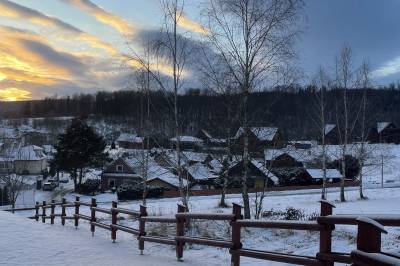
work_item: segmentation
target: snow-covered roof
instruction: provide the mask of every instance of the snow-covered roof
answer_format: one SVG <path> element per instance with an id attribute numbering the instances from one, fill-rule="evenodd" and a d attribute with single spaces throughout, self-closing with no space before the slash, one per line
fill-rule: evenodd
<path id="1" fill-rule="evenodd" d="M 5 127 L 0 127 L 0 138 L 6 138 L 4 139 L 11 138 L 19 138 L 20 136 L 20 134 L 18 130 L 13 128 Z"/>
<path id="2" fill-rule="evenodd" d="M 276 158 L 284 154 L 286 154 L 290 156 L 299 162 L 303 162 L 312 160 L 314 157 L 311 151 L 302 149 L 297 149 L 293 147 L 285 147 L 287 148 L 279 149 L 268 149 L 264 150 L 265 160 L 268 161 L 274 160 Z"/>
<path id="3" fill-rule="evenodd" d="M 124 142 L 137 143 L 141 143 L 143 142 L 143 138 L 135 134 L 121 133 L 117 140 L 117 142 Z"/>
<path id="4" fill-rule="evenodd" d="M 186 142 L 201 143 L 203 142 L 203 140 L 199 138 L 191 136 L 179 136 L 180 141 L 182 142 Z M 174 137 L 170 139 L 170 141 L 175 142 L 177 142 L 177 137 Z"/>
<path id="5" fill-rule="evenodd" d="M 147 164 L 146 168 L 146 161 L 139 157 L 132 157 L 130 158 L 124 159 L 127 164 L 137 173 L 143 177 L 143 170 L 147 170 L 147 180 L 150 181 L 157 179 L 159 179 L 176 187 L 179 187 L 179 180 L 178 176 L 174 174 L 171 170 L 158 164 L 153 157 L 148 157 Z M 188 182 L 185 180 L 183 180 L 183 186 L 187 186 Z"/>
<path id="6" fill-rule="evenodd" d="M 208 154 L 204 153 L 194 152 L 185 151 L 181 153 L 185 156 L 188 161 L 197 162 L 203 162 L 207 160 Z"/>
<path id="7" fill-rule="evenodd" d="M 313 179 L 322 179 L 323 177 L 323 169 L 306 169 L 306 170 Z M 326 178 L 328 179 L 337 178 L 341 178 L 343 177 L 341 173 L 336 169 L 326 169 Z"/>
<path id="8" fill-rule="evenodd" d="M 336 125 L 334 124 L 326 124 L 325 127 L 325 135 L 326 135 L 332 131 L 332 130 L 336 128 Z"/>
<path id="9" fill-rule="evenodd" d="M 259 140 L 264 141 L 272 141 L 277 133 L 278 132 L 278 128 L 274 127 L 251 127 L 250 130 Z M 234 138 L 237 139 L 244 133 L 244 129 L 241 127 L 240 127 L 237 132 Z"/>
<path id="10" fill-rule="evenodd" d="M 253 159 L 250 162 L 258 169 L 267 177 L 273 181 L 275 183 L 273 184 L 278 184 L 279 180 L 279 178 L 277 177 L 265 167 L 263 163 L 257 160 Z"/>
<path id="11" fill-rule="evenodd" d="M 187 168 L 187 170 L 194 179 L 199 180 L 203 180 L 211 178 L 216 176 L 215 173 L 212 172 L 210 168 L 205 165 L 201 163 L 195 163 Z"/>
<path id="12" fill-rule="evenodd" d="M 392 123 L 389 122 L 378 122 L 377 125 L 377 132 L 380 133 L 385 129 Z"/>
<path id="13" fill-rule="evenodd" d="M 46 158 L 43 148 L 33 145 L 28 145 L 30 146 L 25 146 L 20 148 L 15 151 L 14 156 L 15 160 L 32 161 L 42 160 Z"/>

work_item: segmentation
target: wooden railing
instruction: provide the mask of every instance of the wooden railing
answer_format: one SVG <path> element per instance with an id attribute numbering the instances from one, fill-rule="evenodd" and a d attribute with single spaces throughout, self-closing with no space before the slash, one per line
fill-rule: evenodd
<path id="1" fill-rule="evenodd" d="M 101 208 L 97 206 L 96 199 L 92 199 L 90 203 L 81 202 L 78 196 L 74 202 L 68 202 L 64 199 L 59 203 L 52 201 L 49 205 L 45 201 L 41 204 L 36 203 L 34 216 L 28 217 L 37 221 L 41 218 L 44 224 L 48 219 L 52 225 L 56 217 L 60 217 L 62 225 L 65 225 L 65 220 L 74 220 L 74 225 L 77 229 L 81 219 L 88 221 L 93 236 L 97 227 L 111 232 L 111 241 L 116 242 L 118 230 L 137 237 L 139 251 L 143 254 L 146 242 L 151 242 L 175 246 L 177 259 L 182 261 L 184 250 L 184 246 L 188 243 L 229 249 L 231 256 L 231 266 L 240 266 L 240 257 L 249 257 L 264 260 L 301 265 L 313 265 L 330 266 L 336 263 L 345 263 L 360 266 L 373 266 L 400 265 L 400 254 L 390 254 L 381 252 L 381 233 L 387 233 L 383 226 L 393 226 L 400 227 L 400 215 L 333 215 L 334 205 L 327 201 L 321 201 L 320 216 L 314 221 L 249 220 L 243 219 L 241 213 L 243 208 L 239 205 L 233 204 L 232 213 L 187 213 L 183 205 L 178 205 L 177 213 L 173 216 L 148 216 L 146 206 L 141 206 L 137 211 L 118 207 L 117 202 L 112 202 L 111 208 Z M 320 237 L 319 252 L 314 256 L 306 256 L 243 248 L 241 232 L 243 228 L 278 229 L 283 229 L 313 231 L 319 232 Z M 185 228 L 193 219 L 229 221 L 231 229 L 231 239 L 219 239 L 185 236 Z M 338 253 L 332 251 L 332 233 L 335 229 L 335 225 L 356 225 L 358 229 L 357 236 L 357 249 L 349 253 Z M 161 237 L 147 234 L 145 226 L 149 223 L 167 223 L 176 225 L 176 235 Z M 128 227 L 117 223 L 119 214 L 130 215 L 138 219 L 138 228 Z M 96 214 L 103 213 L 111 215 L 111 223 L 107 224 L 99 221 Z M 81 207 L 90 207 L 90 216 L 81 213 Z M 74 214 L 70 216 L 67 215 L 67 208 L 73 208 Z M 61 207 L 61 213 L 55 213 L 56 207 Z M 46 212 L 50 208 L 50 215 Z M 24 208 L 19 210 L 28 210 Z"/>

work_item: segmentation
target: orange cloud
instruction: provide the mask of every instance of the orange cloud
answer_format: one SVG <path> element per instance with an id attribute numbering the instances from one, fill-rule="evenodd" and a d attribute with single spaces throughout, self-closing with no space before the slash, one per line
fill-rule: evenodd
<path id="1" fill-rule="evenodd" d="M 178 23 L 178 25 L 183 28 L 193 32 L 205 35 L 208 35 L 210 31 L 198 23 L 190 19 L 183 15 L 179 18 Z"/>
<path id="2" fill-rule="evenodd" d="M 121 33 L 126 34 L 133 34 L 136 30 L 132 25 L 122 18 L 116 15 L 109 13 L 99 6 L 88 0 L 63 0 L 63 1 L 73 5 L 96 18 L 98 21 L 108 25 L 112 27 Z"/>
<path id="3" fill-rule="evenodd" d="M 118 52 L 112 45 L 103 41 L 97 37 L 87 33 L 57 18 L 49 16 L 38 11 L 15 3 L 7 0 L 0 0 L 0 16 L 9 17 L 27 20 L 34 24 L 41 26 L 47 27 L 51 27 L 59 29 L 63 33 L 59 36 L 68 41 L 73 41 L 77 39 L 87 43 L 91 46 L 95 48 L 99 48 L 107 51 L 111 56 L 115 56 Z"/>
<path id="4" fill-rule="evenodd" d="M 30 92 L 26 90 L 15 88 L 6 88 L 4 89 L 0 89 L 0 100 L 3 101 L 16 101 L 27 100 L 32 99 L 31 92 Z"/>

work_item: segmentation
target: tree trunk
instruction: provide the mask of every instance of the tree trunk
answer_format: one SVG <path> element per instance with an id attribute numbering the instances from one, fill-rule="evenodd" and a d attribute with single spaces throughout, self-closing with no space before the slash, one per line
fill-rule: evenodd
<path id="1" fill-rule="evenodd" d="M 82 167 L 79 171 L 79 186 L 83 185 L 82 184 L 83 174 L 83 170 Z"/>

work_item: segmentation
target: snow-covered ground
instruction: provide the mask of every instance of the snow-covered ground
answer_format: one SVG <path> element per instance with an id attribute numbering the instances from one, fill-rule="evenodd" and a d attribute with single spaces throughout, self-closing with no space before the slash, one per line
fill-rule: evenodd
<path id="1" fill-rule="evenodd" d="M 68 264 L 75 258 L 79 258 L 78 262 L 83 264 L 102 265 L 176 265 L 174 248 L 158 244 L 146 243 L 145 256 L 138 256 L 137 240 L 122 232 L 118 232 L 116 245 L 111 243 L 109 232 L 98 228 L 94 238 L 90 237 L 89 224 L 83 220 L 76 231 L 71 221 L 63 228 L 58 219 L 55 225 L 42 224 L 22 217 L 16 218 L 10 214 L 0 213 L 0 231 L 4 230 L 1 235 L 8 235 L 10 240 L 6 239 L 0 243 L 0 258 L 5 254 L 9 259 L 7 265 L 23 265 L 28 259 L 29 265 L 57 265 L 58 260 L 60 265 Z M 242 240 L 244 247 L 249 248 L 314 256 L 318 249 L 319 233 L 304 231 L 251 229 L 242 231 Z M 335 214 L 400 214 L 400 188 L 375 188 L 364 191 L 369 200 L 358 200 L 357 191 L 349 189 L 346 194 L 347 202 L 343 203 L 338 202 L 339 192 L 332 190 L 328 195 L 328 199 L 336 204 Z M 265 201 L 265 210 L 285 211 L 289 206 L 303 211 L 306 219 L 319 211 L 319 195 L 310 191 L 291 195 L 284 193 L 274 193 L 268 196 Z M 184 253 L 185 262 L 178 265 L 230 265 L 230 255 L 226 249 L 222 249 L 193 245 L 187 247 Z M 333 251 L 349 252 L 356 247 L 356 226 L 337 226 L 333 236 Z M 192 223 L 193 229 L 188 234 L 209 237 L 229 238 L 230 233 L 228 224 L 221 222 L 207 222 L 197 221 Z M 191 197 L 190 206 L 192 212 L 231 212 L 230 208 L 223 209 L 217 207 L 218 197 Z M 148 200 L 148 210 L 151 215 L 171 215 L 176 213 L 178 198 L 168 199 Z M 383 248 L 388 251 L 400 252 L 400 228 L 388 227 L 389 234 L 383 237 Z M 168 235 L 175 235 L 175 226 L 161 226 L 148 224 L 147 232 L 151 234 Z M 252 259 L 242 258 L 242 265 L 283 265 Z M 100 207 L 110 207 L 109 201 L 115 196 L 111 194 L 103 194 L 98 197 Z M 124 219 L 119 221 L 123 225 L 137 227 L 137 220 L 123 215 Z M 120 207 L 138 209 L 140 201 L 119 203 Z M 241 203 L 240 195 L 231 195 L 227 197 L 229 203 Z M 110 223 L 110 215 L 98 215 L 104 223 Z M 29 216 L 31 212 L 18 212 L 17 216 Z M 89 214 L 89 208 L 82 207 L 80 212 Z M 82 197 L 82 201 L 88 201 L 90 197 Z M 68 195 L 72 201 L 74 195 Z M 10 235 L 9 231 L 18 233 Z M 45 260 L 41 258 L 48 258 L 49 264 Z M 14 248 L 17 255 L 13 255 Z"/>

